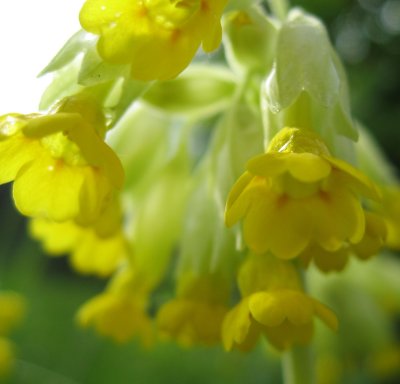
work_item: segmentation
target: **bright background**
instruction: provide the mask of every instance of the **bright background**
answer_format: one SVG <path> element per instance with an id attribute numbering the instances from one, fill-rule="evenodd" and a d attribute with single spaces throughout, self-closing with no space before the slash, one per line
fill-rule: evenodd
<path id="1" fill-rule="evenodd" d="M 0 26 L 0 114 L 15 112 L 27 113 L 35 111 L 42 91 L 48 80 L 44 79 L 39 80 L 35 78 L 71 35 L 79 29 L 78 13 L 83 1 L 79 0 L 14 0 L 10 1 L 2 0 L 0 4 L 0 13 L 1 17 Z"/>

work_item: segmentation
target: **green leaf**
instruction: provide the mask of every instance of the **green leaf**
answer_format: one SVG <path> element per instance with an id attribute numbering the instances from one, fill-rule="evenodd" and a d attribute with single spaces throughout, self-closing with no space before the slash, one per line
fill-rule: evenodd
<path id="1" fill-rule="evenodd" d="M 162 82 L 155 82 L 143 96 L 143 99 L 150 104 L 170 113 L 210 115 L 218 112 L 224 109 L 228 106 L 236 88 L 235 78 L 231 72 L 224 68 L 199 65 L 194 65 L 176 79 Z"/>
<path id="2" fill-rule="evenodd" d="M 83 30 L 80 30 L 71 37 L 56 55 L 44 69 L 39 73 L 39 77 L 44 75 L 55 71 L 60 69 L 71 62 L 74 59 L 81 53 L 87 50 L 89 47 L 94 45 L 95 40 L 90 38 L 92 36 Z"/>

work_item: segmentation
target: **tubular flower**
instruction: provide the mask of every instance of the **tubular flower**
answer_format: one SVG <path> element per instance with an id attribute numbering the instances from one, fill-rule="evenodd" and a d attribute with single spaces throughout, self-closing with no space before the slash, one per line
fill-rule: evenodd
<path id="1" fill-rule="evenodd" d="M 224 316 L 227 312 L 228 290 L 225 282 L 214 275 L 196 277 L 190 276 L 182 281 L 178 290 L 177 298 L 170 301 L 163 305 L 159 311 L 157 317 L 157 324 L 160 331 L 164 336 L 176 339 L 181 344 L 187 346 L 191 346 L 195 344 L 212 345 L 218 343 L 221 337 L 221 327 Z"/>
<path id="2" fill-rule="evenodd" d="M 137 282 L 131 280 L 133 275 L 129 269 L 119 274 L 106 291 L 90 300 L 81 307 L 77 315 L 78 323 L 83 327 L 87 327 L 92 326 L 99 334 L 109 337 L 118 342 L 122 343 L 126 342 L 136 335 L 140 335 L 143 344 L 147 345 L 151 343 L 152 339 L 152 330 L 151 321 L 147 314 L 148 298 L 148 294 L 139 286 Z"/>
<path id="3" fill-rule="evenodd" d="M 271 255 L 249 255 L 239 270 L 238 279 L 238 284 L 243 299 L 225 317 L 222 328 L 223 343 L 226 350 L 236 348 L 246 351 L 253 348 L 261 335 L 265 335 L 276 348 L 281 350 L 289 348 L 294 344 L 304 344 L 309 342 L 313 333 L 313 320 L 316 315 L 332 329 L 337 329 L 337 320 L 333 312 L 320 302 L 307 296 L 302 290 L 300 280 L 296 270 L 292 263 L 278 259 Z"/>
<path id="4" fill-rule="evenodd" d="M 228 198 L 225 216 L 226 225 L 231 226 L 243 218 L 244 240 L 253 252 L 260 253 L 270 251 L 279 258 L 288 259 L 296 257 L 311 243 L 315 243 L 324 249 L 331 252 L 339 250 L 346 242 L 355 244 L 361 241 L 365 230 L 365 218 L 360 197 L 378 199 L 379 194 L 373 183 L 360 172 L 345 162 L 331 156 L 327 148 L 319 137 L 310 131 L 294 128 L 283 128 L 272 141 L 267 152 L 250 160 L 247 165 L 247 170 L 239 179 L 233 187 Z"/>
<path id="5" fill-rule="evenodd" d="M 85 96 L 79 95 L 64 99 L 47 115 L 25 115 L 11 114 L 0 117 L 0 157 L 2 164 L 0 179 L 1 184 L 13 181 L 13 198 L 18 209 L 22 214 L 32 217 L 40 217 L 58 221 L 74 219 L 82 223 L 89 223 L 95 221 L 112 199 L 115 190 L 121 188 L 123 181 L 123 170 L 120 161 L 103 139 L 106 130 L 103 116 L 95 102 Z"/>
<path id="6" fill-rule="evenodd" d="M 80 21 L 83 28 L 89 32 L 99 35 L 98 50 L 101 57 L 107 62 L 121 64 L 131 64 L 131 77 L 144 81 L 157 79 L 163 80 L 175 77 L 188 65 L 201 44 L 205 51 L 209 52 L 217 48 L 221 40 L 221 33 L 220 17 L 228 0 L 86 0 L 80 13 Z"/>
<path id="7" fill-rule="evenodd" d="M 306 248 L 299 256 L 305 266 L 309 265 L 311 261 L 323 272 L 338 271 L 342 271 L 347 264 L 350 257 L 354 256 L 362 260 L 366 260 L 376 255 L 385 243 L 387 235 L 387 225 L 382 217 L 370 212 L 365 212 L 365 231 L 363 237 L 359 243 L 355 244 L 348 244 L 336 251 L 330 252 L 315 244 Z"/>

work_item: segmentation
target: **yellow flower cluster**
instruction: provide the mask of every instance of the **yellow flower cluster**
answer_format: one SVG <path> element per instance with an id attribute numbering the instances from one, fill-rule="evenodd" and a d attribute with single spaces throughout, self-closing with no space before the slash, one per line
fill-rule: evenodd
<path id="1" fill-rule="evenodd" d="M 364 210 L 361 198 L 379 199 L 379 191 L 370 180 L 359 171 L 347 163 L 331 156 L 329 150 L 316 134 L 307 130 L 295 128 L 284 128 L 272 140 L 266 153 L 250 160 L 247 165 L 247 170 L 233 187 L 228 198 L 225 218 L 227 226 L 231 226 L 243 218 L 244 240 L 253 252 L 260 254 L 271 251 L 276 257 L 287 260 L 301 256 L 307 260 L 314 257 L 314 251 L 319 264 L 323 263 L 323 253 L 327 252 L 333 257 L 351 246 L 352 252 L 362 248 L 362 243 L 368 241 L 370 234 L 378 234 L 372 240 L 378 244 L 374 248 L 379 248 L 385 235 L 384 223 L 376 216 L 372 216 Z"/>
<path id="2" fill-rule="evenodd" d="M 122 230 L 122 217 L 118 199 L 118 192 L 123 185 L 124 172 L 118 157 L 105 142 L 106 124 L 101 107 L 89 95 L 79 94 L 62 100 L 46 115 L 37 114 L 27 115 L 10 114 L 0 117 L 0 158 L 3 164 L 0 174 L 0 183 L 13 182 L 13 196 L 16 206 L 21 213 L 31 218 L 31 234 L 44 243 L 44 248 L 51 254 L 60 254 L 71 253 L 71 261 L 73 266 L 82 273 L 92 273 L 102 276 L 110 275 L 121 263 L 127 259 L 128 249 Z"/>
<path id="3" fill-rule="evenodd" d="M 121 64 L 131 64 L 131 76 L 136 79 L 145 81 L 158 79 L 163 80 L 177 76 L 190 62 L 201 44 L 206 53 L 212 51 L 218 47 L 221 40 L 221 33 L 220 17 L 228 0 L 86 0 L 80 14 L 80 21 L 83 28 L 89 32 L 99 35 L 98 50 L 101 57 L 107 62 Z"/>

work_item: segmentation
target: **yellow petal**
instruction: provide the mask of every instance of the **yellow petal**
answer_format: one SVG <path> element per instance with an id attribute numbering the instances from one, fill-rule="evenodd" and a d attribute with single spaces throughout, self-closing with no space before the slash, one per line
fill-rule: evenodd
<path id="1" fill-rule="evenodd" d="M 371 199 L 378 200 L 381 198 L 381 193 L 376 185 L 365 175 L 360 171 L 353 167 L 349 164 L 343 160 L 331 157 L 325 156 L 326 160 L 330 162 L 333 167 L 341 171 L 342 171 L 343 183 L 347 183 L 350 187 L 355 189 L 356 192 L 366 197 Z"/>
<path id="2" fill-rule="evenodd" d="M 42 218 L 31 219 L 29 226 L 29 230 L 32 237 L 41 241 L 44 249 L 48 254 L 55 255 L 62 255 L 71 251 L 79 240 L 79 239 L 82 234 L 82 229 L 71 221 L 59 222 L 50 221 Z"/>
<path id="3" fill-rule="evenodd" d="M 233 349 L 237 343 L 239 345 L 245 342 L 245 340 L 248 335 L 251 325 L 251 320 L 250 313 L 248 307 L 248 300 L 244 299 L 228 313 L 225 317 L 222 327 L 222 336 L 224 348 L 228 351 Z"/>
<path id="4" fill-rule="evenodd" d="M 250 194 L 244 193 L 249 184 L 253 178 L 252 174 L 245 172 L 238 180 L 234 185 L 231 190 L 228 197 L 227 202 L 225 213 L 225 222 L 228 227 L 232 226 L 239 220 L 244 216 L 249 206 L 251 201 Z"/>
<path id="5" fill-rule="evenodd" d="M 18 174 L 13 186 L 13 195 L 15 203 L 19 211 L 26 216 L 46 218 L 57 221 L 65 221 L 75 217 L 80 213 L 80 192 L 84 179 L 84 175 L 78 167 L 70 167 L 62 161 L 58 161 L 54 159 L 49 155 L 44 153 L 38 158 L 23 167 Z"/>
<path id="6" fill-rule="evenodd" d="M 118 267 L 123 262 L 127 260 L 127 255 L 124 237 L 120 234 L 105 238 L 98 237 L 94 231 L 90 229 L 87 229 L 76 246 L 71 256 L 71 262 L 74 268 L 81 273 L 86 274 L 94 274 L 103 277 L 111 275 Z"/>
<path id="7" fill-rule="evenodd" d="M 25 138 L 22 134 L 18 134 L 7 139 L 0 141 L 0 158 L 1 162 L 0 173 L 0 184 L 6 183 L 14 180 L 18 172 L 23 166 L 37 157 L 43 149 L 38 142 Z"/>

